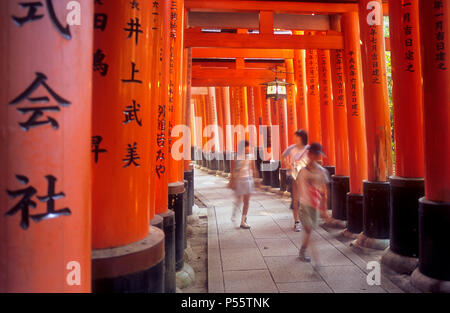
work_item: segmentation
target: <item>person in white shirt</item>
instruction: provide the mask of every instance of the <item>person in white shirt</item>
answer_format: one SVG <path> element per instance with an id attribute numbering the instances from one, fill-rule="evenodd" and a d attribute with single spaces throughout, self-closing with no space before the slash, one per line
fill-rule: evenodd
<path id="1" fill-rule="evenodd" d="M 240 207 L 243 202 L 243 208 L 240 226 L 240 228 L 246 229 L 250 229 L 250 227 L 247 223 L 247 213 L 248 213 L 250 197 L 254 187 L 254 176 L 256 176 L 255 160 L 254 156 L 250 152 L 249 142 L 247 140 L 240 142 L 238 149 L 237 158 L 235 162 L 232 162 L 232 167 L 231 171 L 232 175 L 230 182 L 235 194 L 235 201 L 233 205 L 232 220 L 234 222 Z"/>
<path id="2" fill-rule="evenodd" d="M 288 189 L 291 194 L 291 207 L 290 207 L 293 212 L 294 224 L 294 232 L 300 232 L 301 230 L 299 215 L 299 209 L 298 205 L 294 202 L 294 194 L 297 188 L 295 188 L 295 183 L 298 172 L 301 168 L 305 166 L 306 152 L 307 145 L 308 141 L 308 136 L 306 130 L 299 130 L 295 132 L 294 139 L 295 143 L 287 148 L 282 155 L 282 161 L 287 167 L 287 173 L 286 182 Z"/>
<path id="3" fill-rule="evenodd" d="M 296 198 L 295 200 L 300 205 L 299 215 L 304 231 L 301 248 L 299 254 L 300 259 L 305 262 L 311 262 L 310 257 L 306 256 L 306 251 L 309 245 L 312 231 L 317 227 L 320 212 L 326 212 L 327 208 L 327 203 L 328 191 L 327 184 L 329 181 L 329 176 L 328 171 L 321 166 L 318 162 L 323 154 L 322 147 L 319 143 L 312 143 L 307 149 L 307 159 L 306 166 L 301 169 L 296 180 L 297 191 L 295 194 Z M 310 246 L 311 253 L 316 265 L 320 262 L 315 247 L 312 243 Z"/>

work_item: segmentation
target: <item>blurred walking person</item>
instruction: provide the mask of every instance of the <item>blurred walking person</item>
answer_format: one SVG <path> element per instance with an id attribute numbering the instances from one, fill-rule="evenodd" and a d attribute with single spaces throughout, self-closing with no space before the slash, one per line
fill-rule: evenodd
<path id="1" fill-rule="evenodd" d="M 293 212 L 294 224 L 294 232 L 300 232 L 301 228 L 300 224 L 298 203 L 295 203 L 294 199 L 295 197 L 294 193 L 296 192 L 297 188 L 295 187 L 296 181 L 297 176 L 299 172 L 306 164 L 306 150 L 308 142 L 308 133 L 304 130 L 299 130 L 295 132 L 294 139 L 295 143 L 287 148 L 282 154 L 282 161 L 287 167 L 287 175 L 286 182 L 288 190 L 291 194 L 291 207 L 290 207 Z"/>
<path id="2" fill-rule="evenodd" d="M 327 183 L 330 181 L 328 171 L 321 166 L 318 162 L 323 154 L 322 146 L 318 143 L 312 143 L 307 149 L 307 157 L 306 166 L 301 169 L 296 180 L 297 189 L 295 201 L 300 203 L 299 215 L 303 228 L 302 244 L 299 254 L 300 259 L 305 262 L 310 262 L 311 258 L 305 254 L 309 246 L 311 254 L 316 266 L 320 264 L 318 255 L 314 244 L 310 244 L 311 233 L 318 226 L 319 212 L 326 212 L 327 208 L 327 202 L 328 192 Z"/>
<path id="3" fill-rule="evenodd" d="M 238 150 L 235 162 L 232 162 L 231 175 L 231 179 L 230 181 L 231 187 L 234 191 L 235 195 L 235 200 L 233 205 L 232 220 L 234 222 L 242 204 L 243 204 L 243 207 L 241 219 L 240 228 L 245 229 L 251 229 L 247 222 L 247 216 L 251 194 L 253 192 L 254 184 L 254 179 L 256 176 L 255 158 L 250 152 L 250 146 L 248 141 L 244 140 L 239 143 Z"/>

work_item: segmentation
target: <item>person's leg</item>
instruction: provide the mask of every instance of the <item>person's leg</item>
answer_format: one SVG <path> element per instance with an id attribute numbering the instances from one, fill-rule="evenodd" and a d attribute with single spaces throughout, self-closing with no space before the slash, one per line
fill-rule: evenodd
<path id="1" fill-rule="evenodd" d="M 241 221 L 241 228 L 244 228 L 247 229 L 251 227 L 247 224 L 247 215 L 249 207 L 250 195 L 251 194 L 247 194 L 243 196 L 243 211 Z"/>
<path id="2" fill-rule="evenodd" d="M 294 231 L 298 232 L 301 230 L 300 226 L 299 207 L 298 201 L 294 200 L 297 198 L 295 193 L 297 189 L 295 181 L 293 181 L 292 186 L 291 193 L 291 197 L 292 205 L 291 203 L 292 208 L 294 223 Z"/>
<path id="3" fill-rule="evenodd" d="M 236 216 L 240 208 L 242 200 L 242 196 L 235 194 L 235 199 L 233 205 L 232 217 L 232 221 L 234 222 L 236 218 Z"/>
<path id="4" fill-rule="evenodd" d="M 308 247 L 311 235 L 312 230 L 308 227 L 305 227 L 304 230 L 302 237 L 302 244 L 300 249 L 299 256 L 302 261 L 309 262 L 310 260 L 311 259 L 307 256 L 306 255 L 306 251 Z"/>

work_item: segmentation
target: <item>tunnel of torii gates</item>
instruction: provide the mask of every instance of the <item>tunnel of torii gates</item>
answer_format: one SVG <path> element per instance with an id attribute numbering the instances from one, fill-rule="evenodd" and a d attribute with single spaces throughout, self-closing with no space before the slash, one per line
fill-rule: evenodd
<path id="1" fill-rule="evenodd" d="M 197 165 L 228 174 L 237 143 L 227 145 L 236 135 L 226 133 L 212 145 L 214 154 L 225 157 L 211 160 L 205 150 L 209 140 L 201 128 L 209 124 L 226 129 L 226 125 L 256 126 L 257 132 L 247 132 L 246 137 L 256 136 L 257 163 L 270 163 L 280 159 L 280 152 L 292 143 L 295 130 L 307 129 L 311 142 L 323 143 L 326 155 L 322 161 L 332 176 L 330 203 L 334 220 L 346 221 L 345 235 L 354 236 L 356 246 L 386 250 L 383 263 L 403 273 L 412 273 L 412 282 L 423 291 L 444 291 L 450 280 L 450 115 L 449 94 L 450 0 L 332 1 L 233 1 L 163 0 L 71 1 L 26 1 L 0 1 L 1 80 L 0 97 L 0 292 L 175 292 L 175 273 L 184 267 L 185 221 L 193 207 L 193 162 L 170 153 L 182 134 L 174 127 L 187 124 L 191 134 L 188 152 L 198 157 Z M 287 97 L 280 100 L 267 99 L 263 84 L 275 79 L 274 67 L 288 84 Z M 260 171 L 263 185 L 285 191 L 285 163 L 273 171 Z M 391 50 L 393 89 L 393 138 L 391 129 L 385 53 Z M 271 149 L 272 136 L 258 140 L 265 132 L 278 128 L 280 147 Z M 385 38 L 382 15 L 390 17 L 390 40 Z"/>

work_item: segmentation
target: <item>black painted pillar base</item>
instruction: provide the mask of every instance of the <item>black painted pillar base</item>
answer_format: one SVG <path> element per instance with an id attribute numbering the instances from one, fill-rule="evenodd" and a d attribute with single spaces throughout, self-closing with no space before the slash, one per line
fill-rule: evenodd
<path id="1" fill-rule="evenodd" d="M 192 210 L 194 203 L 194 172 L 191 166 L 190 165 L 190 170 L 184 171 L 184 178 L 187 182 L 187 191 L 186 189 L 187 197 L 187 201 L 186 216 L 188 216 L 192 215 Z"/>
<path id="2" fill-rule="evenodd" d="M 348 232 L 356 235 L 360 234 L 363 230 L 363 194 L 355 194 L 347 193 L 347 230 Z"/>
<path id="3" fill-rule="evenodd" d="M 214 154 L 211 154 L 212 158 L 210 161 L 210 165 L 209 169 L 214 172 L 218 170 L 219 164 L 217 163 L 219 163 L 217 158 L 216 158 Z"/>
<path id="4" fill-rule="evenodd" d="M 164 293 L 164 232 L 156 227 L 150 226 L 149 235 L 140 241 L 123 246 L 105 249 L 92 250 L 92 289 L 93 293 Z"/>
<path id="5" fill-rule="evenodd" d="M 262 177 L 263 179 L 262 184 L 265 186 L 271 186 L 272 174 L 272 172 L 267 170 L 263 171 L 262 172 Z M 268 168 L 270 165 L 270 161 L 262 161 L 262 166 L 263 164 L 265 168 Z"/>
<path id="6" fill-rule="evenodd" d="M 208 164 L 206 157 L 206 153 L 203 153 L 202 151 L 202 157 L 203 155 L 201 162 L 202 170 L 205 170 L 207 168 Z"/>
<path id="7" fill-rule="evenodd" d="M 287 191 L 287 169 L 280 169 L 280 191 L 283 192 Z"/>
<path id="8" fill-rule="evenodd" d="M 363 231 L 352 244 L 353 245 L 359 248 L 365 248 L 379 250 L 385 250 L 389 245 L 389 239 L 390 231 L 389 227 L 390 205 L 390 189 L 389 182 L 377 182 L 363 181 Z"/>
<path id="9" fill-rule="evenodd" d="M 163 230 L 163 218 L 161 216 L 157 215 L 155 215 L 153 219 L 150 221 L 150 225 L 158 228 L 162 230 Z"/>
<path id="10" fill-rule="evenodd" d="M 229 174 L 231 170 L 231 153 L 229 152 L 224 152 L 224 168 L 223 172 L 227 174 Z"/>
<path id="11" fill-rule="evenodd" d="M 277 189 L 280 188 L 280 165 L 278 161 L 278 165 L 275 165 L 274 161 L 272 161 L 273 170 L 271 173 L 271 186 L 273 189 Z"/>
<path id="12" fill-rule="evenodd" d="M 176 266 L 176 271 L 180 270 L 184 265 L 185 236 L 185 215 L 183 211 L 184 207 L 183 203 L 184 201 L 184 196 L 185 192 L 184 183 L 180 182 L 170 183 L 168 187 L 169 187 L 169 209 L 175 213 L 175 250 Z"/>
<path id="13" fill-rule="evenodd" d="M 334 176 L 333 174 L 331 181 L 331 196 L 332 206 L 331 204 L 332 212 L 332 217 L 337 220 L 346 221 L 347 219 L 347 195 L 349 192 L 349 176 Z"/>
<path id="14" fill-rule="evenodd" d="M 391 206 L 390 217 L 390 249 L 397 254 L 409 257 L 413 257 L 417 258 L 419 253 L 419 228 L 418 224 L 419 220 L 419 199 L 424 196 L 424 179 L 413 179 L 397 177 L 390 177 L 390 202 Z"/>
<path id="15" fill-rule="evenodd" d="M 171 209 L 166 212 L 158 215 L 163 218 L 163 229 L 165 236 L 164 248 L 165 250 L 165 259 L 164 288 L 164 293 L 176 293 L 176 264 L 175 241 L 176 243 L 175 234 L 175 214 Z"/>
<path id="16" fill-rule="evenodd" d="M 332 204 L 332 185 L 331 178 L 330 181 L 328 184 L 328 210 L 332 210 L 333 209 Z M 329 175 L 330 178 L 335 174 L 335 166 L 324 166 L 324 168 L 328 171 Z"/>
<path id="17" fill-rule="evenodd" d="M 188 192 L 189 184 L 187 180 L 184 180 L 184 188 L 185 192 L 183 194 L 183 217 L 184 241 L 184 249 L 188 248 L 187 247 L 187 238 L 186 234 L 187 218 L 187 212 L 189 205 L 189 201 Z"/>
<path id="18" fill-rule="evenodd" d="M 218 172 L 224 172 L 225 168 L 225 161 L 223 157 L 223 153 L 220 153 L 220 158 L 218 160 Z"/>
<path id="19" fill-rule="evenodd" d="M 263 178 L 263 174 L 261 170 L 261 165 L 263 160 L 262 159 L 264 149 L 260 147 L 256 147 L 255 150 L 256 161 L 255 162 L 255 166 L 258 173 L 258 178 Z"/>
<path id="20" fill-rule="evenodd" d="M 211 170 L 212 166 L 211 160 L 212 156 L 211 158 L 211 153 L 209 152 L 207 153 L 205 153 L 206 163 L 206 168 L 209 170 Z"/>
<path id="21" fill-rule="evenodd" d="M 450 203 L 441 203 L 430 201 L 422 197 L 419 201 L 419 268 L 412 274 L 412 284 L 422 290 L 428 292 L 450 292 L 450 251 L 449 247 L 450 229 Z"/>
<path id="22" fill-rule="evenodd" d="M 389 220 L 390 212 L 390 189 L 389 182 L 377 182 L 363 181 L 363 206 L 364 210 L 363 217 L 364 224 L 363 225 L 363 232 L 367 237 L 377 239 L 389 239 L 390 235 L 390 224 Z"/>

